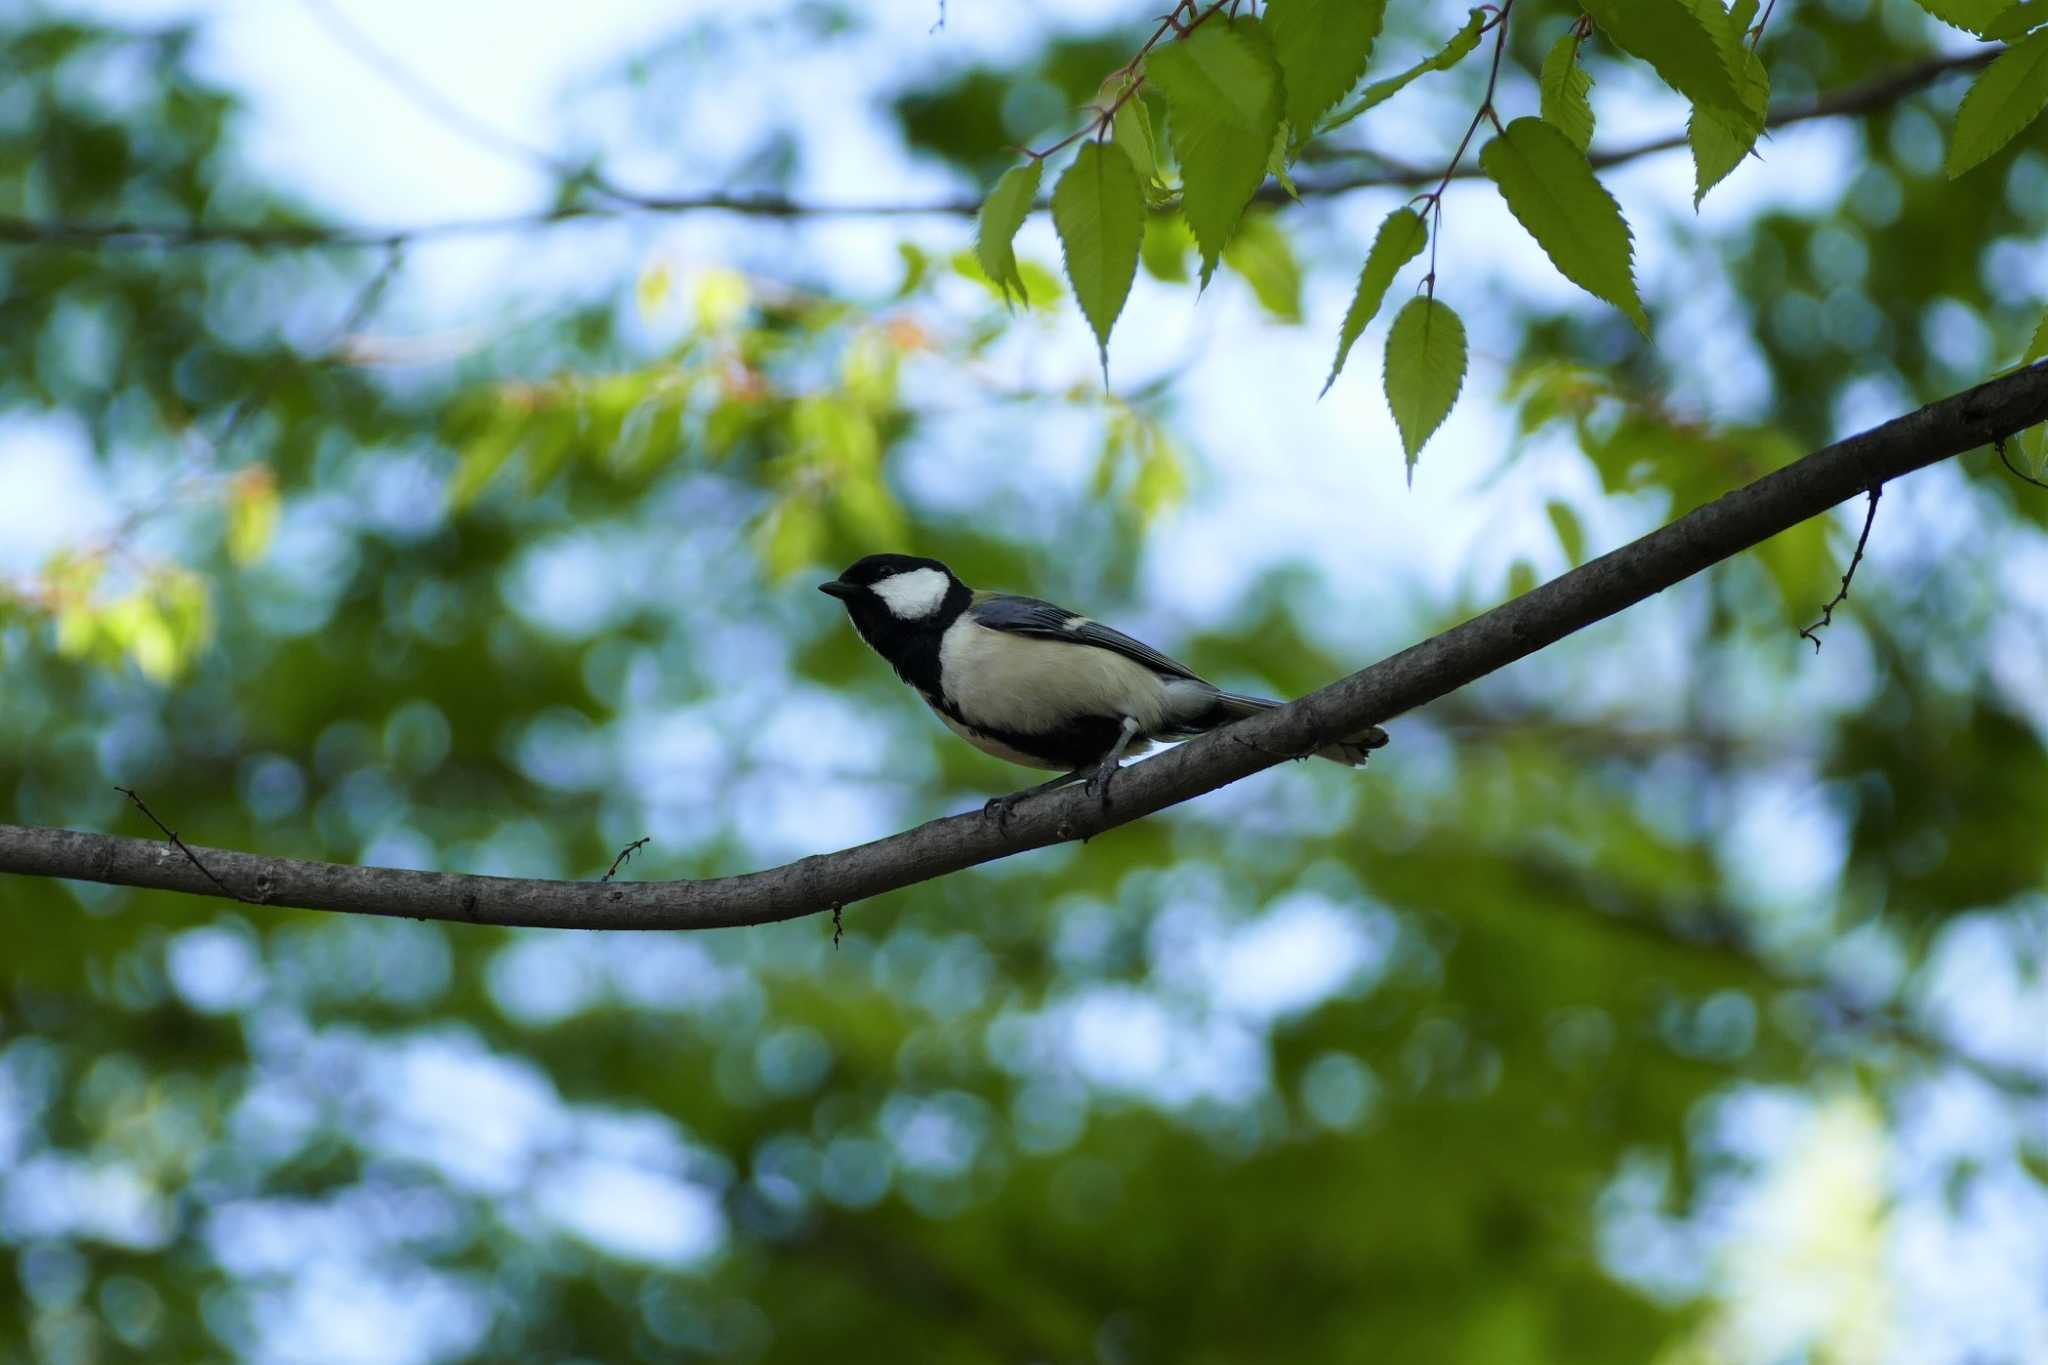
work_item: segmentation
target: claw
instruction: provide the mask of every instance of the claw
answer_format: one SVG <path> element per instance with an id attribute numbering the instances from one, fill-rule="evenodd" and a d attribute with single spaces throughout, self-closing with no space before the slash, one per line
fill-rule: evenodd
<path id="1" fill-rule="evenodd" d="M 1012 809 L 1017 799 L 1017 793 L 990 798 L 983 807 L 983 819 L 994 819 L 999 831 L 1005 829 Z"/>

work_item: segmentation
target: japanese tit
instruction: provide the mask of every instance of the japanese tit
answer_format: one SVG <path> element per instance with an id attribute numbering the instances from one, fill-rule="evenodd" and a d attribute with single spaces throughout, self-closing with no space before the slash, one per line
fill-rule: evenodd
<path id="1" fill-rule="evenodd" d="M 1013 763 L 1065 773 L 1052 781 L 988 803 L 1000 819 L 1018 799 L 1081 779 L 1106 799 L 1109 778 L 1127 752 L 1142 752 L 1154 740 L 1188 738 L 1279 705 L 1276 701 L 1221 691 L 1184 665 L 1129 636 L 1062 607 L 1033 598 L 972 590 L 939 560 L 884 553 L 863 558 L 819 590 L 843 601 L 857 632 L 930 706 L 949 729 L 982 751 Z M 1388 736 L 1373 726 L 1357 736 L 1321 747 L 1317 756 L 1358 767 Z"/>

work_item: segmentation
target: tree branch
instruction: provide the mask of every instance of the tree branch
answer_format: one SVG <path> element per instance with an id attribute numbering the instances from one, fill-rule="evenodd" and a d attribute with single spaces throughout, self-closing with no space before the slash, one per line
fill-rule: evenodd
<path id="1" fill-rule="evenodd" d="M 1120 772 L 1109 807 L 1077 787 L 1020 803 L 1003 828 L 975 813 L 941 819 L 885 839 L 755 873 L 696 881 L 601 884 L 358 867 L 193 846 L 190 853 L 249 903 L 471 923 L 589 929 L 697 929 L 762 924 L 818 913 L 1021 852 L 1103 833 L 1430 702 L 1624 609 L 1874 486 L 2048 420 L 2048 360 L 1927 406 L 1814 453 L 1503 605 L 1294 702 L 1178 746 Z M 207 873 L 168 843 L 69 830 L 0 825 L 0 871 L 210 895 L 217 892 Z"/>
<path id="2" fill-rule="evenodd" d="M 598 187 L 609 202 L 565 205 L 538 213 L 457 220 L 406 227 L 331 227 L 306 223 L 229 224 L 43 220 L 0 216 L 0 244 L 36 246 L 134 246 L 199 247 L 229 245 L 269 249 L 314 248 L 390 248 L 434 239 L 536 230 L 574 221 L 615 219 L 637 215 L 712 212 L 777 219 L 846 218 L 973 217 L 981 207 L 980 197 L 958 197 L 917 203 L 877 202 L 816 203 L 778 194 L 643 195 L 604 183 Z M 1771 112 L 1765 127 L 1776 128 L 1821 118 L 1866 113 L 1895 103 L 1949 73 L 1983 66 L 2006 49 L 1994 49 L 1929 58 L 1872 81 Z M 1421 188 L 1439 179 L 1441 172 L 1388 163 L 1382 171 L 1296 184 L 1299 198 L 1329 197 L 1373 188 Z M 1593 152 L 1590 164 L 1600 170 L 1689 144 L 1680 133 L 1624 147 Z M 1282 186 L 1267 182 L 1254 196 L 1259 203 L 1286 204 L 1293 198 Z M 1466 180 L 1484 175 L 1478 166 L 1461 166 L 1449 179 Z"/>

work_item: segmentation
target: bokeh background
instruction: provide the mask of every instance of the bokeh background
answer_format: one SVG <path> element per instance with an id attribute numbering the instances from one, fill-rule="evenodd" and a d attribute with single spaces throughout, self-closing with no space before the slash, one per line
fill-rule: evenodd
<path id="1" fill-rule="evenodd" d="M 1815 651 L 1795 634 L 1833 591 L 1863 516 L 1847 507 L 1409 718 L 1365 774 L 1292 764 L 1090 843 L 1023 856 L 849 908 L 843 920 L 687 936 L 518 932 L 330 916 L 23 878 L 0 882 L 0 1361 L 376 1362 L 673 1360 L 2015 1362 L 2048 1360 L 2048 500 L 1981 451 L 1888 488 L 1853 595 Z M 1370 333 L 1338 385 L 1315 402 L 1365 244 L 1404 189 L 1310 196 L 1270 214 L 1198 298 L 1173 220 L 1157 222 L 1103 382 L 1041 215 L 1019 237 L 1035 302 L 1012 316 L 971 267 L 965 217 L 644 212 L 625 196 L 755 192 L 868 208 L 974 199 L 1024 142 L 1052 139 L 1149 31 L 1145 6 L 347 0 L 0 0 L 0 395 L 0 819 L 151 835 L 120 783 L 195 842 L 382 865 L 588 879 L 643 835 L 629 877 L 752 870 L 971 807 L 1027 776 L 959 746 L 863 648 L 812 583 L 866 551 L 905 547 L 1111 619 L 1234 686 L 1293 695 L 1376 659 L 1806 451 L 2014 361 L 2048 302 L 2048 147 L 2038 129 L 1954 184 L 1939 167 L 1962 76 L 1778 133 L 1695 213 L 1684 151 L 1634 159 L 1605 176 L 1632 223 L 1653 341 L 1558 280 L 1482 181 L 1447 196 L 1437 289 L 1473 330 L 1465 395 L 1407 487 Z M 1973 45 L 1903 0 L 1809 0 L 1774 15 L 1761 47 L 1778 99 L 1794 102 Z M 1444 161 L 1479 98 L 1477 64 L 1422 81 L 1351 128 L 1302 181 Z M 1681 129 L 1684 106 L 1595 43 L 1597 148 Z M 1520 0 L 1501 106 L 1531 113 L 1536 62 L 1576 9 Z M 1374 72 L 1429 52 L 1463 19 L 1461 5 L 1395 3 Z M 264 224 L 302 244 L 58 233 L 57 223 Z"/>

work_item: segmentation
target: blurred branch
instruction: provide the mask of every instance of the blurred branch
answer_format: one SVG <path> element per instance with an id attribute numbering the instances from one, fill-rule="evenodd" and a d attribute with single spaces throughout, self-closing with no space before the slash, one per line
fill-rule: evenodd
<path id="1" fill-rule="evenodd" d="M 978 812 L 941 819 L 884 839 L 760 872 L 696 881 L 597 884 L 362 867 L 196 847 L 192 851 L 232 893 L 251 903 L 471 923 L 589 929 L 695 929 L 763 924 L 825 911 L 1032 849 L 1099 835 L 1426 704 L 1596 623 L 1867 490 L 2048 419 L 2048 361 L 2039 362 L 1830 445 L 1492 610 L 1307 696 L 1124 769 L 1110 805 L 1076 787 L 1021 802 L 1001 828 Z M 210 895 L 218 889 L 194 863 L 163 842 L 60 829 L 0 825 L 0 871 Z"/>
<path id="2" fill-rule="evenodd" d="M 230 224 L 47 220 L 0 216 L 0 244 L 39 246 L 130 246 L 198 247 L 228 244 L 257 248 L 319 248 L 390 247 L 450 237 L 531 231 L 575 221 L 706 212 L 775 219 L 931 217 L 973 217 L 981 207 L 980 197 L 959 197 L 916 203 L 882 201 L 819 203 L 777 194 L 646 195 L 608 184 L 587 171 L 568 167 L 485 126 L 481 129 L 497 145 L 559 171 L 570 181 L 595 189 L 609 203 L 564 205 L 537 213 L 461 219 L 408 227 L 333 227 L 307 223 Z M 1982 51 L 1929 58 L 1863 84 L 1772 111 L 1765 126 L 1775 128 L 1817 119 L 1865 113 L 1890 106 L 1948 74 L 1985 65 L 2006 49 L 1996 46 Z M 1441 172 L 1396 163 L 1369 151 L 1353 154 L 1372 158 L 1379 168 L 1360 175 L 1297 183 L 1300 198 L 1328 197 L 1375 188 L 1419 189 L 1441 178 Z M 1591 165 L 1602 169 L 1689 145 L 1686 134 L 1679 134 L 1591 154 Z M 1288 192 L 1269 182 L 1255 195 L 1258 201 L 1279 205 L 1291 202 Z M 1456 167 L 1450 180 L 1476 179 L 1484 174 L 1476 164 Z"/>

